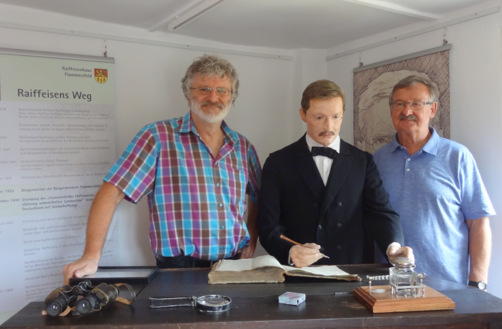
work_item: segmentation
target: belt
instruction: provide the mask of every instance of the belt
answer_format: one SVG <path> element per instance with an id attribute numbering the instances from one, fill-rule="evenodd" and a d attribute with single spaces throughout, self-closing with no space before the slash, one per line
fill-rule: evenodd
<path id="1" fill-rule="evenodd" d="M 189 256 L 184 256 L 166 257 L 158 255 L 160 256 L 156 256 L 157 266 L 159 268 L 209 268 L 219 260 L 213 261 L 200 259 Z M 228 259 L 240 259 L 240 254 L 238 254 Z"/>

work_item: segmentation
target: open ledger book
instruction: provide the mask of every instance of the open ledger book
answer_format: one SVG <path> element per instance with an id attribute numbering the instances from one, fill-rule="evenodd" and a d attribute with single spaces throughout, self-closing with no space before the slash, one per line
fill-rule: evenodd
<path id="1" fill-rule="evenodd" d="M 300 268 L 282 265 L 277 260 L 275 257 L 268 255 L 249 259 L 227 260 L 221 260 L 213 265 L 209 274 L 209 284 L 240 283 L 279 283 L 285 281 L 285 276 L 291 276 L 343 280 L 348 281 L 361 281 L 360 277 L 356 274 L 350 274 L 341 270 L 335 265 L 312 266 Z"/>

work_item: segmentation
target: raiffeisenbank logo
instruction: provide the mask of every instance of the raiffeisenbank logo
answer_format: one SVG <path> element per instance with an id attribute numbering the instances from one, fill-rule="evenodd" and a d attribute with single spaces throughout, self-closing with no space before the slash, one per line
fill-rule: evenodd
<path id="1" fill-rule="evenodd" d="M 95 68 L 94 71 L 94 77 L 97 82 L 101 84 L 106 83 L 108 79 L 108 70 L 106 69 Z"/>

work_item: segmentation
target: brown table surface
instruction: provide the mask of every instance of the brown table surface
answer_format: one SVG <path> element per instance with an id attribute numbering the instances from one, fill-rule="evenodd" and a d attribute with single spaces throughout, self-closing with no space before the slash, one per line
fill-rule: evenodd
<path id="1" fill-rule="evenodd" d="M 374 314 L 357 301 L 352 294 L 353 289 L 361 285 L 367 285 L 366 275 L 383 275 L 388 273 L 388 269 L 381 265 L 347 265 L 338 267 L 348 272 L 359 274 L 364 281 L 358 282 L 350 282 L 318 279 L 288 278 L 285 283 L 275 284 L 243 284 L 209 285 L 207 279 L 208 269 L 161 270 L 149 285 L 142 289 L 134 303 L 129 306 L 117 302 L 111 303 L 100 311 L 84 316 L 49 317 L 40 315 L 44 306 L 42 302 L 32 302 L 4 323 L 0 328 L 86 328 L 91 327 L 104 328 L 300 328 L 401 328 L 408 326 L 415 328 L 439 328 L 443 329 L 456 328 L 472 329 L 483 328 L 502 328 L 502 300 L 490 294 L 468 286 L 427 277 L 425 281 L 427 285 L 449 297 L 456 303 L 455 310 Z M 227 312 L 216 314 L 204 313 L 190 307 L 182 307 L 167 309 L 149 309 L 148 297 L 165 297 L 198 296 L 218 293 L 232 298 L 231 308 Z M 306 293 L 306 302 L 298 306 L 278 304 L 278 296 L 287 291 Z"/>

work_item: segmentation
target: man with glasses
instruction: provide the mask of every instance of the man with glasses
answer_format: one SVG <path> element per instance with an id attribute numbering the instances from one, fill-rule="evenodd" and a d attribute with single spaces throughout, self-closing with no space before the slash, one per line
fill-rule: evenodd
<path id="1" fill-rule="evenodd" d="M 223 121 L 237 97 L 239 82 L 236 71 L 228 61 L 215 56 L 204 55 L 189 67 L 182 81 L 182 88 L 190 109 L 184 117 L 151 123 L 139 132 L 107 175 L 95 198 L 89 214 L 85 250 L 80 259 L 64 267 L 63 272 L 66 284 L 71 277 L 92 274 L 96 271 L 108 229 L 117 205 L 124 199 L 135 203 L 147 195 L 150 212 L 150 242 L 159 267 L 209 267 L 214 261 L 227 258 L 252 258 L 257 241 L 256 217 L 261 169 L 256 151 L 253 146 L 246 138 L 229 128 Z M 244 217 L 247 211 L 247 225 Z"/>
<path id="2" fill-rule="evenodd" d="M 328 80 L 320 80 L 310 84 L 304 91 L 299 112 L 301 118 L 306 124 L 308 132 L 296 142 L 271 154 L 265 162 L 262 174 L 262 184 L 258 222 L 261 243 L 265 249 L 282 263 L 301 267 L 313 264 L 343 264 L 372 262 L 373 238 L 383 253 L 387 253 L 390 261 L 399 256 L 407 256 L 413 261 L 413 253 L 411 249 L 402 246 L 403 238 L 399 216 L 392 210 L 372 156 L 341 140 L 339 135 L 345 108 L 345 97 L 339 86 Z M 286 237 L 301 245 L 296 245 L 280 237 Z"/>
<path id="3" fill-rule="evenodd" d="M 433 277 L 472 285 L 484 290 L 487 282 L 491 251 L 491 231 L 488 217 L 495 214 L 473 156 L 465 146 L 439 136 L 433 127 L 429 127 L 429 121 L 436 115 L 438 108 L 438 88 L 428 77 L 410 76 L 398 82 L 394 87 L 389 97 L 391 118 L 396 131 L 393 141 L 375 152 L 374 157 L 392 206 L 401 216 L 405 243 L 413 248 L 416 258 L 417 271 L 422 271 Z"/>

